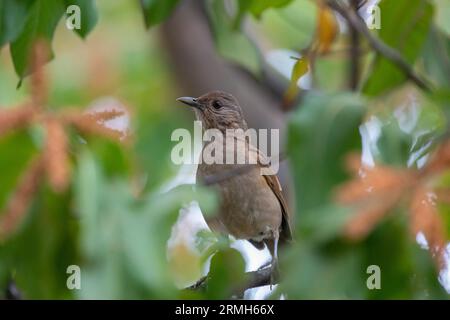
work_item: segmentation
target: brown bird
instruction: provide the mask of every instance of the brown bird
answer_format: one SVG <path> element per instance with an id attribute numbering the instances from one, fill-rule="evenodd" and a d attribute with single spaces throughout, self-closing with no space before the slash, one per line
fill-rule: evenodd
<path id="1" fill-rule="evenodd" d="M 290 219 L 286 202 L 282 194 L 281 186 L 277 177 L 274 173 L 267 175 L 261 175 L 261 168 L 268 168 L 267 162 L 259 161 L 262 159 L 267 160 L 264 154 L 245 139 L 238 143 L 234 143 L 239 137 L 232 136 L 233 143 L 228 143 L 227 129 L 240 129 L 247 130 L 247 125 L 244 119 L 242 110 L 238 102 L 232 95 L 218 91 L 205 94 L 198 98 L 182 97 L 177 100 L 194 108 L 198 120 L 202 122 L 203 129 L 218 129 L 225 137 L 221 140 L 214 139 L 214 143 L 223 143 L 223 154 L 233 152 L 233 159 L 236 154 L 244 155 L 246 161 L 244 166 L 250 166 L 250 159 L 256 160 L 254 165 L 247 170 L 231 176 L 217 183 L 221 201 L 216 215 L 206 221 L 212 231 L 233 236 L 237 239 L 246 239 L 261 251 L 266 244 L 272 256 L 272 270 L 276 269 L 278 254 L 278 246 L 291 240 Z M 238 166 L 243 167 L 243 164 L 228 164 L 223 160 L 223 164 L 217 163 L 208 164 L 203 161 L 199 164 L 197 171 L 197 183 L 207 178 L 230 172 Z M 211 142 L 203 146 L 203 153 Z"/>

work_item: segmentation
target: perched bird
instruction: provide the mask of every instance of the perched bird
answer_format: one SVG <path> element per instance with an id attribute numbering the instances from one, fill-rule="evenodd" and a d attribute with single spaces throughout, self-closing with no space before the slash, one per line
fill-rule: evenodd
<path id="1" fill-rule="evenodd" d="M 230 153 L 241 155 L 248 161 L 244 166 L 250 166 L 250 159 L 256 160 L 254 165 L 247 170 L 231 176 L 218 182 L 216 186 L 219 191 L 220 202 L 217 214 L 206 221 L 212 231 L 233 236 L 237 239 L 246 239 L 257 248 L 262 250 L 266 244 L 272 256 L 272 270 L 276 269 L 278 245 L 291 240 L 291 230 L 289 224 L 290 219 L 286 202 L 283 197 L 280 183 L 275 173 L 262 175 L 260 170 L 263 166 L 268 167 L 267 162 L 260 159 L 267 159 L 264 154 L 245 139 L 237 143 L 229 143 L 227 139 L 228 129 L 240 129 L 247 130 L 247 125 L 238 101 L 230 94 L 218 91 L 214 91 L 197 98 L 185 97 L 176 100 L 192 107 L 195 111 L 197 119 L 201 121 L 204 130 L 217 129 L 225 136 L 222 140 L 215 139 L 214 143 L 223 143 L 223 154 Z M 214 163 L 207 163 L 200 161 L 197 171 L 197 183 L 208 177 L 230 172 L 238 166 L 242 167 L 242 164 Z M 207 148 L 210 142 L 203 145 L 203 152 Z M 233 136 L 231 141 L 235 142 L 239 137 Z"/>

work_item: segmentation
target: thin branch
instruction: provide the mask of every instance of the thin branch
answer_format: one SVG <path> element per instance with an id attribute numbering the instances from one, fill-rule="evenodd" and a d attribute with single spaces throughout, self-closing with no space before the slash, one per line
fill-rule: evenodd
<path id="1" fill-rule="evenodd" d="M 387 45 L 382 41 L 376 37 L 370 32 L 365 23 L 354 11 L 347 7 L 343 6 L 334 0 L 327 0 L 328 6 L 337 12 L 355 29 L 366 38 L 372 48 L 378 53 L 393 63 L 412 81 L 423 90 L 430 91 L 431 89 L 429 85 L 415 73 L 410 65 L 397 50 Z"/>
<path id="2" fill-rule="evenodd" d="M 351 37 L 350 58 L 349 83 L 351 91 L 356 91 L 359 81 L 359 48 L 360 44 L 359 33 L 357 29 L 353 27 L 350 23 L 348 23 Z M 360 5 L 360 0 L 351 0 L 351 10 L 357 15 L 358 6 Z"/>

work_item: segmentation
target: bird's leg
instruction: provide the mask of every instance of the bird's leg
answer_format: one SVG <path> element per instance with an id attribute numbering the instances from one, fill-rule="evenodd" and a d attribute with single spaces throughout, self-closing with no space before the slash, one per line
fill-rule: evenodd
<path id="1" fill-rule="evenodd" d="M 275 285 L 275 281 L 278 275 L 278 251 L 279 233 L 277 232 L 273 232 L 273 237 L 270 239 L 266 239 L 266 241 L 265 242 L 270 252 L 272 257 L 271 263 L 271 275 L 270 288 L 271 290 L 274 283 Z"/>
<path id="2" fill-rule="evenodd" d="M 274 283 L 275 277 L 276 274 L 278 277 L 278 271 L 279 273 L 278 266 L 278 248 L 279 234 L 278 232 L 274 232 L 274 237 L 273 242 L 274 242 L 272 258 L 271 271 L 271 287 Z"/>

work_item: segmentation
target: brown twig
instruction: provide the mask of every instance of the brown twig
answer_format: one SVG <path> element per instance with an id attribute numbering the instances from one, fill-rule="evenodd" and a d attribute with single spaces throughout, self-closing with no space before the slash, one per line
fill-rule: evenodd
<path id="1" fill-rule="evenodd" d="M 341 15 L 349 24 L 353 28 L 366 38 L 371 47 L 379 54 L 383 56 L 394 64 L 412 81 L 423 90 L 430 91 L 431 89 L 429 85 L 415 73 L 411 66 L 398 51 L 386 44 L 371 33 L 362 19 L 352 10 L 348 7 L 342 5 L 334 0 L 327 0 L 327 5 Z"/>

